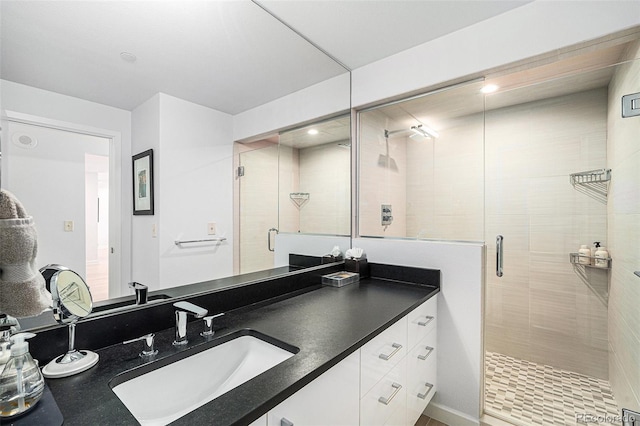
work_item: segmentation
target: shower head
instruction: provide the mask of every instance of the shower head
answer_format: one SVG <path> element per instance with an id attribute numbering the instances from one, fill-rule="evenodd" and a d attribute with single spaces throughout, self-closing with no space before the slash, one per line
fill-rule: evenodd
<path id="1" fill-rule="evenodd" d="M 409 129 L 411 130 L 415 133 L 427 138 L 434 138 L 434 139 L 439 137 L 439 135 L 436 131 L 432 129 L 427 126 L 421 124 L 416 126 L 413 126 Z"/>

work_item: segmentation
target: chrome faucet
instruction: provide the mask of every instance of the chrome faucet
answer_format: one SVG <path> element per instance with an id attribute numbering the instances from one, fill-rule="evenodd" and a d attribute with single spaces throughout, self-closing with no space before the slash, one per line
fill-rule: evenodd
<path id="1" fill-rule="evenodd" d="M 147 304 L 147 298 L 148 286 L 142 284 L 137 282 L 129 282 L 128 285 L 130 288 L 134 289 L 135 293 L 136 301 L 136 305 Z"/>
<path id="2" fill-rule="evenodd" d="M 207 310 L 189 302 L 183 301 L 172 304 L 176 308 L 175 313 L 176 322 L 175 331 L 175 339 L 172 345 L 183 345 L 187 343 L 187 316 L 190 314 L 197 318 L 201 318 L 207 315 Z"/>

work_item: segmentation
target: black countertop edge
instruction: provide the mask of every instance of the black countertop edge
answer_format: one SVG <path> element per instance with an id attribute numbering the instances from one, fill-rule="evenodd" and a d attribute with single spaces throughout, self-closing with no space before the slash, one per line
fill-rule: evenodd
<path id="1" fill-rule="evenodd" d="M 340 288 L 309 286 L 299 290 L 296 295 L 282 295 L 231 311 L 219 319 L 214 340 L 223 339 L 242 330 L 253 330 L 300 349 L 297 354 L 262 374 L 174 421 L 174 425 L 198 425 L 202 424 L 245 425 L 257 419 L 325 372 L 428 299 L 439 292 L 439 283 L 435 286 L 398 283 L 372 278 Z M 116 344 L 99 350 L 100 360 L 96 366 L 86 372 L 64 379 L 46 380 L 65 418 L 65 425 L 102 424 L 137 424 L 133 417 L 111 390 L 108 384 L 115 376 L 145 364 L 137 355 L 140 349 L 137 345 Z M 200 327 L 190 324 L 189 333 L 190 344 L 183 348 L 172 347 L 173 327 L 156 333 L 156 346 L 160 351 L 157 361 L 213 343 L 203 341 L 199 335 Z"/>

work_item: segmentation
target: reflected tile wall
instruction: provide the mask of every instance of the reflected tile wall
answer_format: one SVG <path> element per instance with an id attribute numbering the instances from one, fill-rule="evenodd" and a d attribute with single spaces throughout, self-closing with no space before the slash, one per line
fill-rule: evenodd
<path id="1" fill-rule="evenodd" d="M 310 193 L 310 198 L 299 210 L 300 232 L 337 235 L 350 235 L 350 210 L 351 200 L 350 193 L 351 171 L 351 163 L 350 150 L 333 143 L 303 149 L 299 149 L 299 159 L 300 191 Z"/>

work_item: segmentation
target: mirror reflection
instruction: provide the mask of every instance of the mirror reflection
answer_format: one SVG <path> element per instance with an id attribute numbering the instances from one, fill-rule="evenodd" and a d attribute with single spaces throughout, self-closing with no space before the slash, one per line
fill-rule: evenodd
<path id="1" fill-rule="evenodd" d="M 238 252 L 238 267 L 241 274 L 276 267 L 276 251 L 280 249 L 275 241 L 275 233 L 289 233 L 338 236 L 350 236 L 350 176 L 351 170 L 350 115 L 343 115 L 338 117 L 310 124 L 250 143 L 236 142 L 235 151 L 237 156 L 236 185 L 238 203 L 236 209 L 239 245 Z M 327 252 L 331 248 L 327 243 Z"/>
<path id="2" fill-rule="evenodd" d="M 294 116 L 307 123 L 319 120 L 313 107 L 296 104 L 296 114 L 289 114 L 288 108 L 279 108 L 277 116 L 259 116 L 259 125 L 242 119 L 262 106 L 349 72 L 252 2 L 166 2 L 143 2 L 2 2 L 2 144 L 1 185 L 19 196 L 32 212 L 41 237 L 38 264 L 63 263 L 87 279 L 97 308 L 106 301 L 123 296 L 134 297 L 128 282 L 136 281 L 149 287 L 150 298 L 166 289 L 274 267 L 273 255 L 265 260 L 250 252 L 242 254 L 244 244 L 257 243 L 269 255 L 268 230 L 333 235 L 350 235 L 349 221 L 343 222 L 337 215 L 349 216 L 348 181 L 328 199 L 318 188 L 325 177 L 301 164 L 284 200 L 278 195 L 284 148 L 305 161 L 313 156 L 299 153 L 327 148 L 279 146 L 279 129 L 297 127 L 285 117 Z M 155 215 L 132 216 L 132 156 L 149 149 L 154 151 Z M 276 190 L 256 193 L 233 190 L 239 164 L 253 161 L 261 168 L 260 180 L 271 179 Z M 316 195 L 308 201 L 330 205 L 335 217 L 316 225 L 314 215 L 320 211 L 311 204 L 297 208 L 289 194 L 305 190 Z M 250 134 L 273 134 L 261 149 L 236 150 L 234 140 L 247 139 Z M 284 224 L 277 214 L 284 202 L 300 216 Z M 349 92 L 327 91 L 327 96 L 340 96 L 341 112 L 349 109 Z M 275 167 L 262 164 L 269 145 L 276 155 Z M 255 214 L 238 215 L 237 207 L 255 204 Z M 348 143 L 348 134 L 316 144 Z M 216 240 L 199 244 L 175 245 L 176 240 Z M 322 123 L 337 123 L 348 128 L 347 117 Z M 340 111 L 322 111 L 323 118 Z M 345 175 L 349 177 L 350 159 L 346 163 Z M 349 149 L 340 148 L 342 154 L 349 155 Z"/>
<path id="3" fill-rule="evenodd" d="M 482 82 L 473 82 L 372 109 L 359 113 L 360 161 L 359 233 L 364 236 L 479 241 L 483 240 L 484 132 L 484 95 L 480 92 Z"/>

